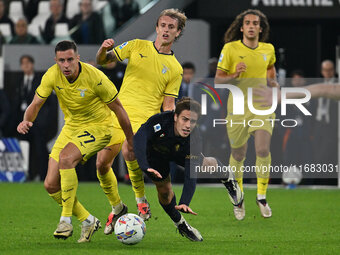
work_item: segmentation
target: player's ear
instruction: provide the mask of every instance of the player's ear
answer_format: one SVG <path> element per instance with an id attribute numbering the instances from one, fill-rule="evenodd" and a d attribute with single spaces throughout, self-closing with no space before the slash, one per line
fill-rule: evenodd
<path id="1" fill-rule="evenodd" d="M 175 112 L 174 117 L 174 121 L 176 122 L 178 118 L 177 114 Z"/>
<path id="2" fill-rule="evenodd" d="M 243 26 L 241 26 L 240 29 L 241 32 L 243 32 Z"/>

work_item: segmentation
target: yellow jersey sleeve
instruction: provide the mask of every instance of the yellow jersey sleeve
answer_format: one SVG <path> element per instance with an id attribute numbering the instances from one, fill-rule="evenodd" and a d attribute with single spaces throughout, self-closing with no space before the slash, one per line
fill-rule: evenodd
<path id="1" fill-rule="evenodd" d="M 114 51 L 119 61 L 123 61 L 125 59 L 129 59 L 133 50 L 134 50 L 135 46 L 137 42 L 137 39 L 136 39 L 134 40 L 133 40 L 125 42 L 118 46 L 114 48 Z"/>
<path id="2" fill-rule="evenodd" d="M 218 69 L 227 73 L 229 73 L 231 72 L 232 64 L 234 63 L 231 63 L 230 58 L 229 51 L 230 53 L 230 44 L 226 43 L 228 44 L 225 44 L 221 52 L 218 62 L 217 69 Z"/>
<path id="3" fill-rule="evenodd" d="M 43 76 L 40 84 L 36 90 L 36 95 L 42 99 L 46 99 L 52 93 L 53 89 L 53 83 L 54 81 L 50 68 Z"/>
<path id="4" fill-rule="evenodd" d="M 112 102 L 117 98 L 118 92 L 114 84 L 109 80 L 107 76 L 106 76 L 101 72 L 100 71 L 98 72 L 100 75 L 100 80 L 96 86 L 95 84 L 94 90 L 95 92 L 100 98 L 104 103 L 108 104 Z"/>
<path id="5" fill-rule="evenodd" d="M 183 70 L 181 69 L 180 73 L 172 78 L 168 84 L 164 92 L 164 96 L 168 96 L 177 98 L 179 93 L 179 90 L 181 85 L 183 73 Z"/>
<path id="6" fill-rule="evenodd" d="M 276 61 L 275 50 L 274 46 L 271 44 L 269 44 L 270 50 L 270 58 L 269 62 L 268 67 L 270 67 L 274 65 Z"/>

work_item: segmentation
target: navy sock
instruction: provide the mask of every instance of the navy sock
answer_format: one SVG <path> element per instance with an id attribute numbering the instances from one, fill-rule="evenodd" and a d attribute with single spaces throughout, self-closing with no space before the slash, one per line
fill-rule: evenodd
<path id="1" fill-rule="evenodd" d="M 175 209 L 176 203 L 176 197 L 175 194 L 173 198 L 170 203 L 171 204 L 165 205 L 164 205 L 160 203 L 164 210 L 170 217 L 175 223 L 179 222 L 181 218 L 181 215 L 178 210 Z"/>

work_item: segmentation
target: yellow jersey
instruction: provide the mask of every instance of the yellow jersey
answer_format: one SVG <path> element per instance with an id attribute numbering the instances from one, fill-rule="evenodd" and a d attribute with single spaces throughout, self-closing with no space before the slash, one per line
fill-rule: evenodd
<path id="1" fill-rule="evenodd" d="M 141 120 L 143 124 L 149 117 L 159 112 L 165 96 L 178 97 L 179 90 L 182 79 L 183 70 L 173 53 L 169 54 L 165 54 L 158 52 L 153 42 L 145 40 L 137 39 L 125 42 L 113 49 L 119 61 L 128 59 L 128 63 L 121 89 L 118 96 L 131 121 Z"/>
<path id="2" fill-rule="evenodd" d="M 246 71 L 241 73 L 239 77 L 236 80 L 236 85 L 242 90 L 245 100 L 245 106 L 247 101 L 247 91 L 248 87 L 258 87 L 262 85 L 267 85 L 267 69 L 274 65 L 276 60 L 274 48 L 272 44 L 268 43 L 259 42 L 258 47 L 254 49 L 250 48 L 243 44 L 241 40 L 230 42 L 225 44 L 221 52 L 218 63 L 217 69 L 224 71 L 228 74 L 235 73 L 236 69 L 236 65 L 241 62 L 245 63 L 246 67 Z M 228 101 L 228 112 L 232 112 L 232 94 L 230 93 Z M 254 103 L 254 106 L 258 106 L 255 108 L 260 108 L 258 104 Z M 249 108 L 245 107 L 245 111 Z"/>
<path id="3" fill-rule="evenodd" d="M 36 90 L 37 96 L 45 100 L 52 92 L 54 90 L 57 96 L 61 110 L 63 111 L 65 118 L 65 125 L 68 125 L 72 127 L 78 127 L 81 125 L 99 124 L 104 125 L 113 125 L 113 112 L 105 105 L 110 103 L 116 99 L 118 94 L 116 87 L 106 76 L 103 72 L 92 66 L 83 62 L 79 62 L 79 75 L 75 81 L 71 83 L 67 80 L 57 64 L 50 67 L 44 75 L 39 86 Z"/>

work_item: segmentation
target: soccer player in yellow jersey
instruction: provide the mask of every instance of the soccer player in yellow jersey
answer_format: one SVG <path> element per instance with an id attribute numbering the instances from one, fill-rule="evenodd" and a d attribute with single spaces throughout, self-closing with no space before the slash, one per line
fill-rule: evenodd
<path id="1" fill-rule="evenodd" d="M 171 47 L 175 40 L 179 38 L 185 26 L 186 16 L 176 9 L 168 9 L 161 12 L 156 24 L 156 30 L 157 36 L 155 42 L 137 39 L 125 42 L 114 48 L 114 40 L 108 39 L 103 42 L 97 54 L 97 63 L 101 65 L 116 61 L 129 60 L 124 77 L 122 86 L 118 97 L 121 101 L 129 116 L 134 133 L 153 115 L 160 112 L 161 106 L 164 111 L 175 110 L 175 99 L 178 95 L 182 77 L 183 70 L 175 57 Z M 137 205 L 139 215 L 145 220 L 151 217 L 150 209 L 144 193 L 144 181 L 142 172 L 138 164 L 134 154 L 127 146 L 124 135 L 116 122 L 115 127 L 117 130 L 112 138 L 108 147 L 98 153 L 97 159 L 98 177 L 101 182 L 104 173 L 112 172 L 111 165 L 122 146 L 122 152 L 127 164 L 129 174 L 135 194 Z M 112 233 L 113 229 L 112 219 L 116 212 L 111 212 L 104 231 L 105 235 Z"/>
<path id="2" fill-rule="evenodd" d="M 230 93 L 228 103 L 227 130 L 231 147 L 230 165 L 236 169 L 236 178 L 243 193 L 243 175 L 242 168 L 245 158 L 247 150 L 247 142 L 251 134 L 255 139 L 255 144 L 257 173 L 257 196 L 256 201 L 263 217 L 267 218 L 272 216 L 272 212 L 266 200 L 266 194 L 269 178 L 269 165 L 271 164 L 270 143 L 273 128 L 271 122 L 264 121 L 264 125 L 259 126 L 258 123 L 248 126 L 248 122 L 253 119 L 262 120 L 275 118 L 274 114 L 262 116 L 255 115 L 249 111 L 247 104 L 247 91 L 248 87 L 259 87 L 264 84 L 271 86 L 279 86 L 276 81 L 275 56 L 274 47 L 270 44 L 264 42 L 268 39 L 269 31 L 269 25 L 266 17 L 261 11 L 249 9 L 243 12 L 237 16 L 225 34 L 225 44 L 220 55 L 215 78 L 215 83 L 225 84 L 230 83 L 236 84 L 243 91 L 245 106 L 245 115 L 233 115 L 233 97 Z M 234 206 L 234 214 L 237 220 L 242 220 L 245 216 L 245 211 L 244 200 L 238 205 Z M 255 109 L 261 109 L 260 104 L 254 104 Z"/>
<path id="3" fill-rule="evenodd" d="M 114 85 L 102 72 L 88 64 L 79 61 L 76 44 L 70 41 L 60 41 L 55 48 L 55 56 L 56 64 L 49 68 L 43 77 L 32 102 L 25 112 L 23 121 L 17 126 L 17 131 L 22 134 L 26 134 L 32 126 L 35 119 L 47 98 L 54 90 L 57 96 L 61 108 L 65 116 L 65 124 L 54 145 L 51 152 L 48 166 L 48 170 L 44 185 L 49 194 L 62 208 L 62 212 L 59 224 L 54 234 L 55 237 L 65 239 L 71 236 L 73 232 L 73 227 L 71 223 L 71 216 L 75 215 L 82 223 L 81 237 L 77 242 L 89 242 L 93 234 L 100 226 L 100 221 L 89 213 L 80 203 L 76 196 L 78 181 L 75 166 L 80 162 L 85 162 L 93 155 L 105 147 L 109 142 L 114 132 L 113 124 L 114 120 L 112 111 L 114 112 L 127 138 L 127 147 L 132 147 L 133 134 L 128 116 L 117 97 L 118 93 Z M 118 192 L 110 195 L 120 203 Z M 118 186 L 113 181 L 110 186 Z"/>

